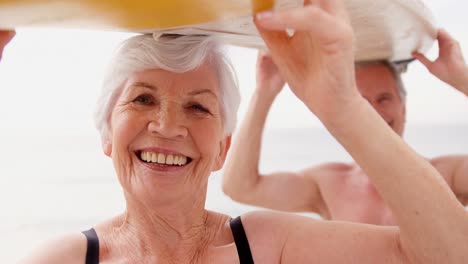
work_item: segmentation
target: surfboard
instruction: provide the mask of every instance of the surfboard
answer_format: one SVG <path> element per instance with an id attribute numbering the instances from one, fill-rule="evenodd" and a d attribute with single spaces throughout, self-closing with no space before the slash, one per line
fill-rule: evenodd
<path id="1" fill-rule="evenodd" d="M 127 0 L 0 0 L 0 28 L 35 27 L 53 27 L 119 31 L 143 33 L 206 34 L 214 34 L 230 44 L 263 49 L 265 46 L 252 22 L 252 14 L 261 10 L 294 8 L 303 5 L 303 0 L 170 0 L 163 1 L 149 0 Z M 363 61 L 385 59 L 397 61 L 410 59 L 412 50 L 426 51 L 431 47 L 436 36 L 436 26 L 434 16 L 421 0 L 345 0 L 356 36 L 356 60 Z"/>

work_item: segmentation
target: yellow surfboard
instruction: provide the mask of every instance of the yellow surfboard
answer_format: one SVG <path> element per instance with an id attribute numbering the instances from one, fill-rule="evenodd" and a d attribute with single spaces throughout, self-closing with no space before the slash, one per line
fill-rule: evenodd
<path id="1" fill-rule="evenodd" d="M 51 26 L 113 30 L 137 32 L 146 32 L 150 30 L 194 24 L 251 14 L 251 13 L 272 8 L 275 0 L 0 0 L 0 27 L 5 28 L 32 26 Z"/>
<path id="2" fill-rule="evenodd" d="M 52 27 L 123 31 L 144 33 L 165 32 L 184 34 L 216 34 L 231 44 L 259 48 L 265 47 L 252 22 L 252 14 L 261 10 L 272 9 L 290 8 L 303 5 L 303 0 L 165 0 L 17 0 L 0 0 L 0 28 L 35 27 Z M 426 51 L 430 48 L 436 35 L 436 26 L 432 15 L 421 0 L 345 0 L 356 35 L 356 59 L 360 61 L 381 59 L 400 60 L 410 59 L 412 50 Z"/>

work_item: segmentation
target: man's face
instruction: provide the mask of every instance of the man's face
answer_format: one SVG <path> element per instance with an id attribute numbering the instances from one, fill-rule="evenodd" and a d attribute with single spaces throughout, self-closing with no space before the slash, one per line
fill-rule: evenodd
<path id="1" fill-rule="evenodd" d="M 406 119 L 405 115 L 406 111 L 405 106 L 400 97 L 398 91 L 397 83 L 390 69 L 383 64 L 372 64 L 356 68 L 356 80 L 358 88 L 361 94 L 398 135 L 402 136 Z"/>

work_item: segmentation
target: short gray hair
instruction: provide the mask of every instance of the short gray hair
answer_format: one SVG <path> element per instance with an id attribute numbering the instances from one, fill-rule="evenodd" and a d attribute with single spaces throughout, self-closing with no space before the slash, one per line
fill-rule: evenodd
<path id="1" fill-rule="evenodd" d="M 101 94 L 98 101 L 94 117 L 96 126 L 102 137 L 106 138 L 110 130 L 110 120 L 113 109 L 122 91 L 125 82 L 131 74 L 151 69 L 161 69 L 173 72 L 180 73 L 191 71 L 203 64 L 208 63 L 216 73 L 218 79 L 220 96 L 220 109 L 223 121 L 225 135 L 229 135 L 234 131 L 237 120 L 237 112 L 240 101 L 240 96 L 237 79 L 232 65 L 226 55 L 220 42 L 214 36 L 192 35 L 185 36 L 169 34 L 161 35 L 140 35 L 132 37 L 122 43 L 111 61 L 105 76 Z"/>
<path id="2" fill-rule="evenodd" d="M 358 68 L 362 68 L 367 66 L 378 65 L 382 65 L 388 68 L 390 71 L 395 80 L 397 87 L 399 96 L 401 101 L 405 104 L 406 102 L 406 98 L 407 94 L 406 89 L 402 80 L 401 75 L 402 73 L 406 72 L 407 67 L 407 64 L 396 64 L 386 60 L 380 60 L 378 61 L 372 61 L 358 62 L 355 64 L 357 69 Z"/>

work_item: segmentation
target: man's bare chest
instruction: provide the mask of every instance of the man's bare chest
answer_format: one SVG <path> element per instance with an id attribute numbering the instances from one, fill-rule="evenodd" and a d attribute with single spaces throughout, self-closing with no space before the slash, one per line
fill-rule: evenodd
<path id="1" fill-rule="evenodd" d="M 328 211 L 328 218 L 332 220 L 348 221 L 382 225 L 396 225 L 392 213 L 373 185 L 366 178 L 347 178 L 335 183 L 331 182 L 326 188 L 323 188 L 322 195 Z"/>

